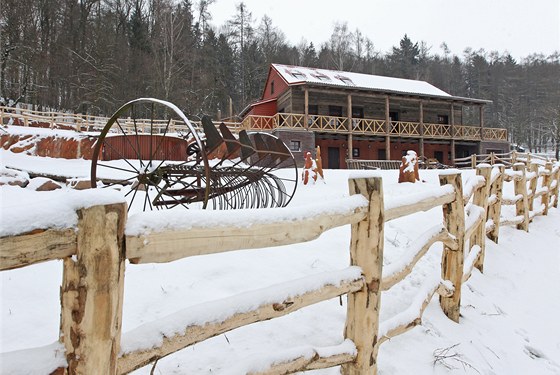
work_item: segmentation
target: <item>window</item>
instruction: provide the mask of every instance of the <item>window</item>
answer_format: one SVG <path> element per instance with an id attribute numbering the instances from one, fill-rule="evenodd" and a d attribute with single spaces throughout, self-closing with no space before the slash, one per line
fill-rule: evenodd
<path id="1" fill-rule="evenodd" d="M 386 160 L 386 152 L 385 148 L 382 148 L 378 149 L 378 160 Z"/>
<path id="2" fill-rule="evenodd" d="M 364 118 L 364 109 L 365 108 L 361 107 L 352 106 L 352 118 Z"/>
<path id="3" fill-rule="evenodd" d="M 444 162 L 443 159 L 443 151 L 434 151 L 434 158 L 438 160 L 438 162 L 442 163 Z"/>
<path id="4" fill-rule="evenodd" d="M 305 74 L 303 73 L 298 70 L 292 69 L 294 70 L 286 70 L 290 75 L 297 79 L 301 79 L 302 80 L 306 78 Z"/>
<path id="5" fill-rule="evenodd" d="M 351 86 L 355 86 L 355 85 L 351 79 L 345 76 L 341 75 L 336 75 L 335 78 L 341 81 L 345 84 Z"/>
<path id="6" fill-rule="evenodd" d="M 291 140 L 290 143 L 290 151 L 294 152 L 298 152 L 301 151 L 301 141 L 295 140 Z"/>
<path id="7" fill-rule="evenodd" d="M 333 116 L 342 117 L 342 106 L 329 105 L 328 108 L 329 112 L 329 116 Z"/>
<path id="8" fill-rule="evenodd" d="M 274 85 L 274 81 L 271 81 L 270 87 L 270 91 L 271 95 L 274 94 L 274 87 L 275 89 Z"/>
<path id="9" fill-rule="evenodd" d="M 395 111 L 391 111 L 393 112 L 389 112 L 389 116 L 391 121 L 399 121 L 399 113 Z"/>
<path id="10" fill-rule="evenodd" d="M 321 81 L 328 82 L 332 80 L 326 75 L 320 72 L 314 72 L 316 73 L 312 73 L 312 76 L 320 80 Z"/>
<path id="11" fill-rule="evenodd" d="M 352 151 L 352 157 L 356 158 L 360 156 L 360 149 L 358 148 L 353 148 Z"/>
<path id="12" fill-rule="evenodd" d="M 312 104 L 308 105 L 308 114 L 311 115 L 318 115 L 318 105 L 310 105 Z"/>
<path id="13" fill-rule="evenodd" d="M 449 124 L 449 116 L 447 115 L 437 115 L 437 120 L 438 124 Z"/>

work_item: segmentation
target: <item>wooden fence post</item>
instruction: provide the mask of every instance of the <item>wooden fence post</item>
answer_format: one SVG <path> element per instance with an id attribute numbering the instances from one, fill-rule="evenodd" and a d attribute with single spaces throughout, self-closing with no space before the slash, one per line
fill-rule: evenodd
<path id="1" fill-rule="evenodd" d="M 464 255 L 465 226 L 463 196 L 461 177 L 460 172 L 439 175 L 440 185 L 445 185 L 449 184 L 453 186 L 455 190 L 455 200 L 442 206 L 445 225 L 449 233 L 456 237 L 458 245 L 457 250 L 453 250 L 445 245 L 442 260 L 442 276 L 443 280 L 450 280 L 454 286 L 454 294 L 450 297 L 445 297 L 440 295 L 440 304 L 445 315 L 455 322 L 459 322 L 461 291 L 463 273 Z"/>
<path id="2" fill-rule="evenodd" d="M 511 163 L 513 166 L 516 162 L 517 164 L 517 151 L 515 150 L 513 150 L 511 154 Z"/>
<path id="3" fill-rule="evenodd" d="M 476 168 L 477 160 L 477 156 L 476 154 L 472 154 L 471 157 L 471 168 L 474 169 Z"/>
<path id="4" fill-rule="evenodd" d="M 556 183 L 554 189 L 552 189 L 552 194 L 554 194 L 554 200 L 553 207 L 556 208 L 558 207 L 559 196 L 560 186 L 560 164 L 556 165 L 556 171 L 551 179 L 551 183 L 552 185 L 552 181 L 556 181 Z M 554 171 L 554 167 L 553 165 L 553 169 Z"/>
<path id="5" fill-rule="evenodd" d="M 368 215 L 365 219 L 351 226 L 351 242 L 350 246 L 351 258 L 351 264 L 361 267 L 365 280 L 365 285 L 363 289 L 357 292 L 348 294 L 347 317 L 345 331 L 345 337 L 353 341 L 358 352 L 355 362 L 342 365 L 342 375 L 377 375 L 377 355 L 379 347 L 379 340 L 378 336 L 383 256 L 384 234 L 384 210 L 382 180 L 381 176 L 365 179 L 349 179 L 350 194 L 361 194 L 367 198 L 369 202 Z"/>
<path id="6" fill-rule="evenodd" d="M 476 174 L 485 178 L 485 185 L 474 192 L 473 204 L 482 208 L 483 210 L 483 219 L 477 230 L 472 235 L 469 242 L 471 249 L 473 245 L 478 245 L 481 249 L 480 254 L 475 264 L 476 268 L 483 272 L 484 258 L 485 254 L 486 227 L 488 204 L 488 200 L 491 184 L 491 179 L 492 167 L 489 165 L 478 165 Z"/>
<path id="7" fill-rule="evenodd" d="M 494 242 L 498 244 L 499 235 L 500 221 L 502 196 L 503 192 L 503 182 L 505 169 L 505 165 L 498 165 L 499 170 L 499 174 L 491 185 L 490 192 L 490 196 L 495 195 L 496 202 L 488 207 L 488 218 L 492 220 L 494 225 L 492 229 L 488 234 L 488 238 Z"/>
<path id="8" fill-rule="evenodd" d="M 126 203 L 91 207 L 78 210 L 77 255 L 64 260 L 63 278 L 61 290 L 61 326 L 60 339 L 65 347 L 68 366 L 68 374 L 103 374 L 112 375 L 116 374 L 121 332 L 125 258 L 123 246 L 126 215 Z"/>
<path id="9" fill-rule="evenodd" d="M 551 183 L 553 180 L 553 176 L 552 172 L 553 170 L 553 166 L 552 162 L 546 162 L 545 167 L 545 168 L 548 172 L 548 174 L 543 175 L 542 184 L 543 187 L 546 187 L 546 191 L 541 197 L 541 201 L 544 206 L 543 215 L 548 215 L 549 203 L 551 195 L 550 196 L 551 190 Z"/>
<path id="10" fill-rule="evenodd" d="M 523 222 L 516 225 L 518 229 L 524 230 L 528 232 L 529 222 L 529 209 L 527 192 L 526 175 L 526 169 L 525 164 L 521 163 L 517 163 L 513 165 L 513 170 L 516 172 L 521 172 L 521 176 L 520 178 L 516 176 L 514 180 L 514 192 L 515 196 L 522 195 L 522 199 L 516 201 L 516 216 L 523 216 Z"/>
<path id="11" fill-rule="evenodd" d="M 536 177 L 532 178 L 529 183 L 529 190 L 530 188 L 532 194 L 528 195 L 528 203 L 529 211 L 533 211 L 534 209 L 534 203 L 536 192 L 538 186 L 539 172 L 539 165 L 534 163 L 529 165 L 528 166 L 528 170 L 536 175 Z"/>

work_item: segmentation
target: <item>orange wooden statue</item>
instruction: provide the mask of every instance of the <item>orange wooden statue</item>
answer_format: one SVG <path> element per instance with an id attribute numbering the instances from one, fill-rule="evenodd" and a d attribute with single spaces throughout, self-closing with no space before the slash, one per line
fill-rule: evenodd
<path id="1" fill-rule="evenodd" d="M 324 178 L 322 166 L 322 162 L 320 154 L 320 148 L 321 147 L 317 146 L 317 156 L 316 160 L 312 159 L 311 153 L 306 151 L 305 158 L 305 162 L 304 167 L 302 173 L 302 179 L 305 186 L 309 182 L 310 178 L 315 182 L 316 182 L 319 176 L 324 182 Z"/>
<path id="2" fill-rule="evenodd" d="M 418 167 L 418 159 L 417 155 L 415 151 L 409 150 L 406 155 L 402 157 L 402 161 L 399 170 L 399 177 L 398 182 L 400 183 L 405 182 L 409 182 L 413 183 L 417 181 L 420 181 Z"/>

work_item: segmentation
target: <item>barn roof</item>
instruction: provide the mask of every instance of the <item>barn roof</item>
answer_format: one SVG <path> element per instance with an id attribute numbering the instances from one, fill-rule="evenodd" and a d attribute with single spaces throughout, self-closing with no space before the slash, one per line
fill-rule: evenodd
<path id="1" fill-rule="evenodd" d="M 453 96 L 442 90 L 424 81 L 398 78 L 342 71 L 315 68 L 278 64 L 272 64 L 272 66 L 289 85 L 308 84 L 330 86 L 353 89 L 377 91 L 401 94 L 435 97 L 451 100 L 459 100 L 472 102 L 489 103 L 485 100 L 457 97 Z"/>

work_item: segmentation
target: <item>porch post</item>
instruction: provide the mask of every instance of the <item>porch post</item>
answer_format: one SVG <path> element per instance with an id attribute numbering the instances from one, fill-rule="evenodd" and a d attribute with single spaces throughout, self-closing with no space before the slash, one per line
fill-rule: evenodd
<path id="1" fill-rule="evenodd" d="M 451 114 L 450 112 L 451 133 L 451 163 L 454 167 L 455 163 L 456 156 L 455 133 L 455 129 L 454 124 L 455 126 L 454 109 L 454 105 L 452 101 L 450 108 Z"/>
<path id="2" fill-rule="evenodd" d="M 351 94 L 347 94 L 347 105 L 348 131 L 349 129 L 348 136 L 348 147 L 347 154 L 348 152 L 347 158 L 352 160 L 353 156 L 353 132 L 352 111 L 352 98 Z"/>
<path id="3" fill-rule="evenodd" d="M 481 154 L 482 154 L 482 142 L 484 138 L 483 137 L 484 118 L 484 112 L 482 103 L 479 107 L 479 111 L 480 127 L 481 143 L 480 141 L 479 146 L 478 153 Z"/>
<path id="4" fill-rule="evenodd" d="M 309 125 L 309 121 L 308 123 L 309 117 L 309 95 L 308 88 L 306 87 L 304 87 L 304 128 L 307 129 L 308 129 Z"/>
<path id="5" fill-rule="evenodd" d="M 390 106 L 389 97 L 388 94 L 385 98 L 385 111 L 386 133 L 385 142 L 386 156 L 386 160 L 391 160 L 390 134 L 391 126 L 391 121 L 389 113 L 390 111 Z"/>
<path id="6" fill-rule="evenodd" d="M 424 141 L 424 128 L 423 107 L 423 103 L 424 102 L 420 101 L 419 112 L 419 117 L 420 127 L 419 131 L 420 135 L 419 144 L 419 150 L 420 156 L 423 160 L 425 158 Z"/>

